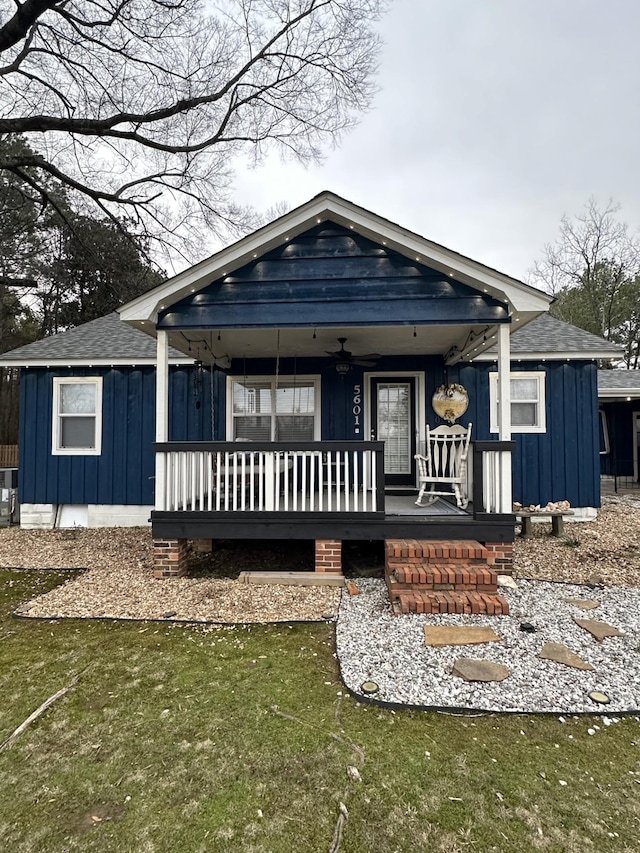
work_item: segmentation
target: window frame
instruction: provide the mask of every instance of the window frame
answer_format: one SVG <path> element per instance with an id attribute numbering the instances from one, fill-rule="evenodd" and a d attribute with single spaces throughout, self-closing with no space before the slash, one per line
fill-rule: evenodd
<path id="1" fill-rule="evenodd" d="M 250 382 L 263 383 L 271 383 L 272 407 L 273 405 L 276 380 L 276 375 L 235 375 L 227 377 L 226 397 L 227 401 L 226 410 L 226 427 L 225 432 L 227 441 L 234 441 L 234 421 L 236 417 L 242 417 L 246 415 L 234 415 L 233 408 L 233 383 L 238 382 L 245 384 Z M 321 376 L 317 374 L 310 374 L 292 375 L 284 374 L 277 377 L 278 388 L 283 383 L 294 384 L 313 384 L 314 388 L 314 432 L 313 441 L 321 441 Z M 271 437 L 269 441 L 274 443 L 275 417 L 276 413 L 273 408 L 269 415 L 271 422 Z"/>
<path id="2" fill-rule="evenodd" d="M 521 402 L 534 403 L 536 407 L 536 423 L 531 425 L 517 425 L 511 424 L 511 433 L 534 434 L 541 434 L 546 433 L 546 371 L 516 371 L 509 374 L 510 381 L 520 379 L 527 380 L 536 379 L 538 395 L 535 400 L 511 400 L 511 405 Z M 499 433 L 498 424 L 498 371 L 491 371 L 489 375 L 490 419 L 490 433 L 495 434 Z"/>
<path id="3" fill-rule="evenodd" d="M 89 377 L 53 377 L 52 416 L 52 455 L 79 456 L 101 456 L 102 444 L 102 415 L 103 377 L 99 376 Z M 94 446 L 89 448 L 75 447 L 61 447 L 61 419 L 66 416 L 61 410 L 62 395 L 61 390 L 66 385 L 79 385 L 88 384 L 95 386 L 95 413 L 79 416 L 84 417 L 94 417 Z"/>

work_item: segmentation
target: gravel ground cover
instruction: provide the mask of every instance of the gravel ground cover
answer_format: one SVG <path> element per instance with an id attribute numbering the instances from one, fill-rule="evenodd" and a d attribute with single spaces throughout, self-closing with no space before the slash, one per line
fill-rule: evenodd
<path id="1" fill-rule="evenodd" d="M 61 569 L 87 569 L 46 594 L 24 603 L 18 612 L 22 615 L 37 618 L 65 618 L 164 619 L 175 621 L 227 623 L 255 623 L 317 621 L 336 618 L 340 596 L 340 589 L 325 587 L 303 587 L 248 585 L 232 579 L 240 570 L 261 568 L 256 562 L 259 548 L 218 548 L 210 573 L 227 577 L 209 576 L 199 568 L 203 561 L 196 558 L 197 573 L 205 576 L 162 580 L 154 579 L 152 573 L 152 548 L 150 532 L 147 528 L 85 529 L 37 531 L 12 528 L 0 530 L 0 568 Z M 293 546 L 288 555 L 277 547 L 264 559 L 262 568 L 292 570 L 306 556 Z"/>
<path id="2" fill-rule="evenodd" d="M 565 537 L 560 539 L 550 536 L 551 523 L 537 523 L 533 525 L 533 538 L 525 540 L 516 537 L 514 556 L 515 572 L 517 576 L 533 579 L 558 580 L 573 583 L 597 583 L 620 586 L 640 586 L 640 499 L 629 496 L 604 498 L 596 521 L 565 524 Z"/>
<path id="3" fill-rule="evenodd" d="M 236 543 L 217 548 L 211 561 L 213 572 L 199 571 L 200 576 L 159 581 L 152 577 L 152 550 L 150 532 L 147 528 L 35 531 L 12 528 L 0 530 L 0 567 L 39 569 L 86 569 L 48 593 L 22 605 L 20 612 L 31 617 L 158 619 L 231 623 L 320 620 L 337 617 L 341 592 L 333 588 L 244 585 L 233 580 L 240 569 L 279 569 L 311 568 L 301 562 L 309 557 L 295 545 L 275 545 Z M 607 499 L 595 522 L 566 525 L 566 537 L 562 540 L 549 536 L 550 524 L 534 524 L 534 536 L 527 540 L 517 539 L 515 547 L 515 577 L 573 583 L 595 583 L 618 587 L 640 586 L 640 500 L 627 497 Z M 392 621 L 397 630 L 415 621 L 412 616 Z M 370 593 L 382 601 L 385 591 L 374 584 Z M 355 606 L 345 595 L 344 614 Z M 363 568 L 364 575 L 376 572 L 375 564 Z M 448 652 L 438 652 L 446 663 Z M 606 645 L 624 645 L 607 640 Z M 623 603 L 630 608 L 630 596 Z"/>
<path id="4" fill-rule="evenodd" d="M 356 695 L 363 696 L 362 683 L 372 681 L 379 686 L 374 699 L 400 705 L 498 711 L 568 713 L 637 712 L 640 708 L 640 590 L 621 587 L 594 587 L 539 581 L 517 580 L 517 589 L 500 588 L 510 605 L 510 617 L 440 615 L 436 616 L 421 615 L 393 616 L 383 580 L 370 579 L 359 581 L 360 595 L 343 597 L 337 624 L 337 653 L 345 686 Z M 424 625 L 488 625 L 501 637 L 500 642 L 469 646 L 426 647 L 423 630 Z M 468 682 L 450 674 L 455 660 L 466 656 L 507 666 L 511 674 L 503 681 L 488 683 Z M 587 672 L 536 657 L 546 642 L 562 643 L 595 668 Z M 573 621 L 573 617 L 601 620 L 623 632 L 623 637 L 610 637 L 600 642 Z M 568 598 L 589 598 L 599 602 L 598 608 L 585 612 L 564 600 Z M 605 706 L 594 703 L 587 695 L 594 690 L 605 693 L 611 701 Z M 536 629 L 532 634 L 519 627 L 526 622 Z"/>

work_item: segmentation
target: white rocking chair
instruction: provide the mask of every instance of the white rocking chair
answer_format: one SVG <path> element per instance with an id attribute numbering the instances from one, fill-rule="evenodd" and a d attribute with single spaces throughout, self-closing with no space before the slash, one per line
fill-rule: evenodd
<path id="1" fill-rule="evenodd" d="M 467 482 L 467 460 L 472 426 L 470 422 L 467 428 L 460 425 L 442 426 L 432 429 L 427 425 L 426 446 L 426 455 L 415 454 L 418 465 L 418 476 L 420 490 L 416 505 L 425 506 L 434 502 L 438 496 L 455 495 L 457 506 L 463 509 L 467 507 L 469 500 Z M 428 492 L 426 504 L 422 501 Z"/>

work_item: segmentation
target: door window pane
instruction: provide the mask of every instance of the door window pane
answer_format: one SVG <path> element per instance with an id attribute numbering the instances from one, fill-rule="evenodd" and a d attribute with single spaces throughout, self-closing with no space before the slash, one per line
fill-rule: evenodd
<path id="1" fill-rule="evenodd" d="M 377 439 L 385 442 L 384 450 L 385 474 L 402 474 L 410 472 L 411 468 L 410 449 L 410 425 L 409 421 L 410 391 L 408 383 L 377 383 Z"/>

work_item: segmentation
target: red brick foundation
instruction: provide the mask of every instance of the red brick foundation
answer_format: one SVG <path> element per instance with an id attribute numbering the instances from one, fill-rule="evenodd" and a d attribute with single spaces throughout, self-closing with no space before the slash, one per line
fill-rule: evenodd
<path id="1" fill-rule="evenodd" d="M 187 539 L 153 539 L 154 553 L 154 578 L 162 578 L 181 577 L 186 575 L 188 570 L 187 557 Z"/>
<path id="2" fill-rule="evenodd" d="M 513 572 L 513 543 L 497 543 L 485 542 L 484 546 L 487 552 L 487 563 L 495 568 L 495 571 L 500 574 L 511 575 Z"/>
<path id="3" fill-rule="evenodd" d="M 341 540 L 318 540 L 315 540 L 315 572 L 331 572 L 342 573 L 342 544 Z"/>

